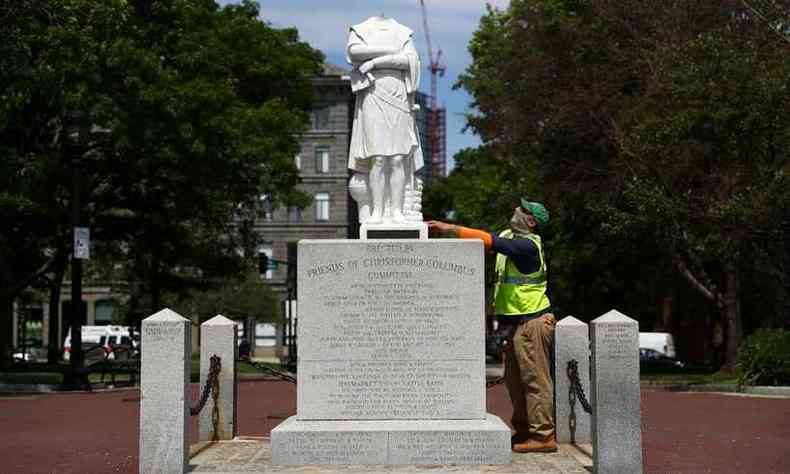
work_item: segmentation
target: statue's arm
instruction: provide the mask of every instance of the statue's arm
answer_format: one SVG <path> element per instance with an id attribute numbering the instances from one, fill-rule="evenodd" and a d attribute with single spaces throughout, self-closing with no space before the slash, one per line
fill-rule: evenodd
<path id="1" fill-rule="evenodd" d="M 374 58 L 364 63 L 360 67 L 360 71 L 364 74 L 372 70 L 381 68 L 388 69 L 403 69 L 401 70 L 409 69 L 409 63 L 407 55 L 403 54 L 392 54 Z"/>
<path id="2" fill-rule="evenodd" d="M 368 61 L 374 58 L 382 57 L 398 52 L 395 49 L 381 46 L 370 46 L 362 44 L 351 44 L 347 50 L 349 59 L 354 63 L 360 63 Z"/>
<path id="3" fill-rule="evenodd" d="M 408 57 L 404 54 L 389 54 L 391 55 L 381 56 L 373 59 L 372 61 L 375 68 L 400 69 L 408 69 L 409 65 Z"/>

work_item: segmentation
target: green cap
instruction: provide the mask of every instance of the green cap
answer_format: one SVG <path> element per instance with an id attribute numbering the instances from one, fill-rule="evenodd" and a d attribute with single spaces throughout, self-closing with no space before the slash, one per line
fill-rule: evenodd
<path id="1" fill-rule="evenodd" d="M 540 226 L 546 225 L 549 221 L 549 212 L 543 204 L 536 202 L 529 201 L 525 198 L 521 198 L 521 207 L 528 211 L 533 215 Z"/>

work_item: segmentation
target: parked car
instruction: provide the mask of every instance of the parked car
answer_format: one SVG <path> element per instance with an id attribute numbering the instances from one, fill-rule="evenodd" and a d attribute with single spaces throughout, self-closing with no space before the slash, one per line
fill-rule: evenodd
<path id="1" fill-rule="evenodd" d="M 81 332 L 82 336 L 83 351 L 96 345 L 103 347 L 110 359 L 114 358 L 113 348 L 117 346 L 129 347 L 133 352 L 137 350 L 138 346 L 138 339 L 130 336 L 129 328 L 124 326 L 110 325 L 92 326 L 88 325 L 84 325 Z M 71 331 L 69 327 L 64 343 L 64 352 L 63 357 L 66 362 L 70 359 L 71 343 Z"/>
<path id="2" fill-rule="evenodd" d="M 676 356 L 674 340 L 672 334 L 664 332 L 639 332 L 639 345 L 640 349 L 652 349 L 662 354 L 671 358 L 675 358 Z"/>
<path id="3" fill-rule="evenodd" d="M 660 352 L 653 349 L 641 348 L 640 351 L 640 370 L 649 372 L 650 371 L 674 371 L 684 369 L 686 364 L 672 357 L 667 356 Z"/>
<path id="4" fill-rule="evenodd" d="M 33 360 L 31 353 L 23 349 L 17 349 L 13 354 L 13 358 L 14 362 L 29 362 Z"/>

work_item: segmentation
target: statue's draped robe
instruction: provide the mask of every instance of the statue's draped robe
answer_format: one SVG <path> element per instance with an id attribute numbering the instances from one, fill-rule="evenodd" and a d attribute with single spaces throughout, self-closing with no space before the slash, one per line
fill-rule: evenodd
<path id="1" fill-rule="evenodd" d="M 347 53 L 352 45 L 389 46 L 408 61 L 408 69 L 391 69 L 378 66 L 366 74 L 359 72 L 360 62 L 352 62 L 349 55 L 347 59 L 352 64 L 351 85 L 356 98 L 348 167 L 359 172 L 369 172 L 370 157 L 403 155 L 411 158 L 406 165 L 411 174 L 423 167 L 423 157 L 415 121 L 414 100 L 419 84 L 420 62 L 412 40 L 413 31 L 391 19 L 369 19 L 364 22 L 351 27 L 347 47 Z"/>

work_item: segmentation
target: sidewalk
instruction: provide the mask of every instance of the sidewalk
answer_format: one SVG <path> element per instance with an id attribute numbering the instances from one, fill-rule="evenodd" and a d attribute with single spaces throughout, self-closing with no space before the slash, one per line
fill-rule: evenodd
<path id="1" fill-rule="evenodd" d="M 513 453 L 512 464 L 505 465 L 464 466 L 460 465 L 390 466 L 385 465 L 371 466 L 272 466 L 269 438 L 242 437 L 232 441 L 192 446 L 194 455 L 190 460 L 190 472 L 206 472 L 230 474 L 258 472 L 299 473 L 319 473 L 323 474 L 347 472 L 362 473 L 490 473 L 511 473 L 586 474 L 592 471 L 591 447 L 589 445 L 579 448 L 569 445 L 561 445 L 559 452 L 548 454 L 521 454 Z"/>
<path id="2" fill-rule="evenodd" d="M 790 437 L 790 398 L 751 395 L 692 392 L 672 392 L 642 389 L 642 439 L 645 474 L 682 473 L 694 474 L 708 472 L 720 474 L 769 473 L 789 473 L 790 469 L 787 442 Z M 139 408 L 140 392 L 135 389 L 88 393 L 57 393 L 0 397 L 0 455 L 3 474 L 69 474 L 138 473 Z M 283 381 L 243 380 L 239 385 L 238 431 L 241 436 L 266 438 L 274 427 L 296 412 L 296 385 Z M 511 416 L 510 403 L 504 385 L 497 385 L 487 391 L 487 411 L 497 415 L 507 422 Z M 514 455 L 514 464 L 500 469 L 528 469 L 537 464 L 540 470 L 552 471 L 557 455 Z M 194 461 L 197 472 L 208 472 L 210 462 L 198 456 Z M 197 421 L 194 416 L 190 421 L 190 439 L 197 439 Z M 199 396 L 198 384 L 192 384 L 192 401 Z M 481 471 L 479 466 L 467 466 L 467 472 Z M 442 472 L 441 466 L 432 466 L 432 472 Z M 260 460 L 266 452 L 258 449 Z"/>

